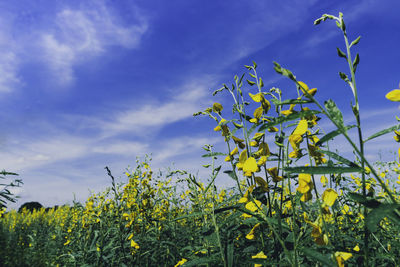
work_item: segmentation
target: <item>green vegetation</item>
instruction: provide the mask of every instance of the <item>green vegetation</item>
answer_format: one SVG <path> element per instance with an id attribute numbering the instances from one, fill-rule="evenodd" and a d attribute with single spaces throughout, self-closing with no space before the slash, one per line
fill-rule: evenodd
<path id="1" fill-rule="evenodd" d="M 136 168 L 126 173 L 127 181 L 117 185 L 110 170 L 106 168 L 113 184 L 104 192 L 90 196 L 84 205 L 64 206 L 57 209 L 15 212 L 2 210 L 0 222 L 0 266 L 314 266 L 399 266 L 400 244 L 400 207 L 399 203 L 400 161 L 372 163 L 365 158 L 364 143 L 394 131 L 394 140 L 400 142 L 399 125 L 384 129 L 367 138 L 363 136 L 355 75 L 360 55 L 352 57 L 351 50 L 360 40 L 349 41 L 341 12 L 338 17 L 324 14 L 315 24 L 332 19 L 344 35 L 346 51 L 338 50 L 338 55 L 348 63 L 349 75 L 340 72 L 340 76 L 351 89 L 354 96 L 352 111 L 355 117 L 356 125 L 345 125 L 342 113 L 331 99 L 322 104 L 315 98 L 318 89 L 310 87 L 278 63 L 273 63 L 276 72 L 290 79 L 297 94 L 296 99 L 284 99 L 284 91 L 277 88 L 265 89 L 256 64 L 245 66 L 249 75 L 235 76 L 232 86 L 224 85 L 213 94 L 228 93 L 232 98 L 232 112 L 218 103 L 193 115 L 205 115 L 216 121 L 215 131 L 220 132 L 226 144 L 226 152 L 215 152 L 212 145 L 203 146 L 210 164 L 202 166 L 210 170 L 210 177 L 204 184 L 195 176 L 181 170 L 165 173 L 154 173 L 150 166 L 151 160 L 147 157 L 137 161 Z M 337 136 L 343 136 L 353 148 L 354 159 L 349 159 L 330 150 L 329 146 Z M 233 179 L 236 186 L 230 189 L 215 187 L 215 180 L 220 178 L 222 172 Z M 318 124 L 320 120 L 331 121 L 336 130 L 326 133 Z M 386 97 L 392 101 L 400 101 L 400 88 L 388 93 Z M 354 141 L 349 134 L 353 130 L 358 138 Z M 221 170 L 227 163 L 231 167 Z"/>

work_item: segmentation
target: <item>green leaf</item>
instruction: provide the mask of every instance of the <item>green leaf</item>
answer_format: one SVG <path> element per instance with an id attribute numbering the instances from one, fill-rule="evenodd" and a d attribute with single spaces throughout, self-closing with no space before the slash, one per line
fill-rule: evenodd
<path id="1" fill-rule="evenodd" d="M 233 180 L 237 181 L 238 178 L 237 177 L 234 171 L 230 170 L 227 170 L 222 172 L 225 173 L 229 175 L 229 178 L 230 176 Z"/>
<path id="2" fill-rule="evenodd" d="M 277 100 L 277 99 L 274 98 L 270 100 L 277 106 L 283 105 L 298 104 L 303 104 L 312 103 L 312 101 L 310 100 L 291 99 L 286 100 L 282 101 Z"/>
<path id="3" fill-rule="evenodd" d="M 339 72 L 339 74 L 340 78 L 346 82 L 347 83 L 351 82 L 350 81 L 348 77 L 345 73 L 341 72 Z"/>
<path id="4" fill-rule="evenodd" d="M 300 252 L 301 251 L 307 256 L 317 261 L 325 266 L 330 266 L 335 267 L 338 265 L 334 262 L 333 262 L 330 255 L 325 255 L 315 250 L 308 248 L 300 248 Z"/>
<path id="5" fill-rule="evenodd" d="M 213 153 L 209 153 L 202 155 L 202 157 L 206 157 L 221 156 L 227 156 L 228 154 L 220 152 L 211 152 Z"/>
<path id="6" fill-rule="evenodd" d="M 353 162 L 347 159 L 346 159 L 339 155 L 333 152 L 325 150 L 318 150 L 318 152 L 320 152 L 329 156 L 351 167 L 360 168 L 360 169 L 362 168 Z"/>
<path id="7" fill-rule="evenodd" d="M 282 68 L 277 62 L 273 62 L 275 71 L 280 74 L 287 77 L 292 80 L 294 81 L 296 80 L 295 77 L 290 70 Z"/>
<path id="8" fill-rule="evenodd" d="M 342 51 L 341 52 L 340 48 L 337 47 L 337 50 L 338 56 L 343 58 L 347 59 L 347 58 L 346 54 Z"/>
<path id="9" fill-rule="evenodd" d="M 235 127 L 239 129 L 242 128 L 243 128 L 243 124 L 239 124 L 233 121 L 232 123 L 233 123 Z"/>
<path id="10" fill-rule="evenodd" d="M 247 83 L 251 86 L 255 85 L 256 83 L 253 81 L 247 80 Z"/>
<path id="11" fill-rule="evenodd" d="M 377 226 L 380 221 L 385 217 L 389 216 L 394 210 L 400 207 L 400 205 L 396 204 L 393 204 L 385 203 L 380 205 L 378 205 L 380 206 L 374 209 L 367 215 L 366 220 L 366 224 L 368 228 L 371 232 L 375 232 L 377 230 Z"/>
<path id="12" fill-rule="evenodd" d="M 293 113 L 287 116 L 279 116 L 273 119 L 272 121 L 262 125 L 258 130 L 258 132 L 260 132 L 264 131 L 270 127 L 289 121 L 293 121 L 299 118 L 309 116 L 315 114 L 321 113 L 320 111 L 316 110 L 304 110 L 300 112 Z"/>
<path id="13" fill-rule="evenodd" d="M 234 259 L 234 244 L 235 243 L 231 242 L 229 244 L 228 242 L 227 249 L 227 261 L 228 267 L 233 267 Z"/>
<path id="14" fill-rule="evenodd" d="M 262 79 L 260 76 L 259 81 L 259 86 L 260 88 L 264 87 L 264 84 Z"/>
<path id="15" fill-rule="evenodd" d="M 258 128 L 258 124 L 253 124 L 251 128 L 247 131 L 247 135 L 250 136 L 252 132 L 256 129 L 257 126 Z"/>
<path id="16" fill-rule="evenodd" d="M 325 101 L 324 106 L 325 104 L 326 109 L 332 120 L 336 123 L 340 130 L 342 130 L 346 131 L 343 121 L 343 116 L 341 112 L 337 107 L 334 101 L 330 99 L 330 100 Z"/>
<path id="17" fill-rule="evenodd" d="M 358 38 L 351 42 L 350 47 L 348 48 L 350 48 L 354 45 L 358 44 L 361 38 L 361 36 L 358 37 Z"/>
<path id="18" fill-rule="evenodd" d="M 328 141 L 341 134 L 340 129 L 339 131 L 338 129 L 331 132 L 330 132 L 321 138 L 316 144 L 316 146 L 319 146 L 327 141 Z M 351 126 L 346 126 L 345 129 L 348 130 L 352 128 L 356 127 L 356 125 L 349 125 Z"/>
<path id="19" fill-rule="evenodd" d="M 344 173 L 348 173 L 361 172 L 363 168 L 355 167 L 334 167 L 320 166 L 316 167 L 310 166 L 305 166 L 303 167 L 290 167 L 284 168 L 284 171 L 288 173 L 297 173 L 318 174 L 330 174 L 334 173 L 337 174 Z"/>
<path id="20" fill-rule="evenodd" d="M 226 87 L 222 87 L 214 91 L 212 95 L 214 96 L 218 93 L 224 90 L 225 88 Z"/>
<path id="21" fill-rule="evenodd" d="M 195 259 L 185 262 L 183 266 L 185 267 L 194 266 L 199 266 L 211 264 L 209 265 L 213 266 L 217 263 L 220 258 L 219 254 L 215 254 L 208 257 L 203 257 Z M 215 264 L 212 264 L 213 263 Z"/>
<path id="22" fill-rule="evenodd" d="M 353 62 L 353 70 L 355 74 L 358 65 L 360 61 L 360 57 L 358 53 L 357 53 L 355 58 Z"/>
<path id="23" fill-rule="evenodd" d="M 357 193 L 353 192 L 349 192 L 348 194 L 349 198 L 358 203 L 362 204 L 367 207 L 370 208 L 375 208 L 379 207 L 382 203 L 377 200 L 373 198 L 364 197 L 362 194 Z"/>
<path id="24" fill-rule="evenodd" d="M 396 130 L 400 129 L 400 124 L 398 125 L 396 125 L 380 131 L 372 135 L 363 141 L 364 143 L 370 140 L 380 136 L 386 134 L 395 130 Z"/>

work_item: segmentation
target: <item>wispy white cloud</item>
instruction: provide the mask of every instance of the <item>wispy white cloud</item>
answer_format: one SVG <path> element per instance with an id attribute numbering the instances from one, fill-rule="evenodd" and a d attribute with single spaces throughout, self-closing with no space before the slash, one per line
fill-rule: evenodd
<path id="1" fill-rule="evenodd" d="M 4 18 L 0 18 L 0 49 L 1 53 L 0 60 L 0 93 L 11 92 L 13 88 L 21 83 L 20 77 L 18 77 L 19 60 L 17 55 L 19 48 L 12 35 L 9 24 Z"/>
<path id="2" fill-rule="evenodd" d="M 102 128 L 106 136 L 119 134 L 126 131 L 130 131 L 139 134 L 148 134 L 149 130 L 159 129 L 166 125 L 191 117 L 196 112 L 200 110 L 211 100 L 207 100 L 207 98 L 209 91 L 201 82 L 190 82 L 173 91 L 176 94 L 167 101 L 154 100 L 150 103 L 137 107 L 128 109 L 125 111 L 119 112 L 114 115 L 111 121 L 103 121 L 99 127 Z"/>
<path id="3" fill-rule="evenodd" d="M 91 58 L 102 54 L 111 46 L 121 46 L 129 49 L 138 48 L 142 35 L 147 31 L 148 27 L 147 20 L 142 16 L 138 16 L 138 23 L 133 25 L 125 26 L 118 22 L 117 17 L 113 15 L 104 3 L 98 2 L 95 9 L 76 9 L 66 8 L 57 14 L 55 18 L 54 28 L 51 28 L 41 34 L 41 44 L 43 48 L 43 60 L 48 63 L 51 68 L 57 76 L 61 84 L 68 84 L 73 81 L 74 77 L 73 69 L 75 65 Z"/>

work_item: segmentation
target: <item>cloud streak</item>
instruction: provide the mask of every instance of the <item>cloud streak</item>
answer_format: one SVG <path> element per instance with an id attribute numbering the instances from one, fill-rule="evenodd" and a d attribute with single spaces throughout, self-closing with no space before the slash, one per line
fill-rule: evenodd
<path id="1" fill-rule="evenodd" d="M 41 43 L 43 50 L 43 58 L 53 71 L 58 74 L 59 82 L 63 85 L 67 85 L 74 81 L 74 74 L 73 69 L 75 65 L 94 57 L 105 53 L 108 47 L 115 46 L 120 46 L 129 49 L 133 49 L 138 47 L 142 36 L 148 29 L 148 24 L 146 18 L 140 17 L 138 24 L 126 26 L 119 24 L 116 17 L 114 17 L 104 4 L 100 4 L 97 9 L 92 10 L 67 8 L 58 13 L 55 18 L 55 27 L 46 32 L 41 34 Z"/>

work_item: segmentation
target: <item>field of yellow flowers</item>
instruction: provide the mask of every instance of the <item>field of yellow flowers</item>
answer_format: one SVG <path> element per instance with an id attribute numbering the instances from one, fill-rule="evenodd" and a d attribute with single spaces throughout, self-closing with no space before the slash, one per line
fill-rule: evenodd
<path id="1" fill-rule="evenodd" d="M 226 144 L 226 152 L 215 152 L 212 145 L 205 145 L 203 157 L 210 158 L 210 164 L 202 166 L 209 170 L 210 178 L 206 183 L 186 171 L 152 172 L 150 157 L 138 159 L 136 167 L 126 174 L 126 183 L 116 184 L 111 171 L 107 168 L 112 184 L 106 191 L 91 195 L 84 205 L 62 206 L 57 209 L 16 212 L 2 209 L 0 213 L 0 266 L 400 266 L 400 193 L 400 161 L 371 163 L 364 157 L 364 143 L 394 131 L 394 141 L 400 142 L 400 124 L 384 129 L 369 137 L 363 138 L 355 75 L 360 56 L 352 57 L 351 50 L 361 39 L 348 40 L 342 13 L 338 17 L 326 14 L 315 21 L 316 25 L 327 20 L 333 20 L 344 36 L 346 51 L 338 50 L 338 55 L 349 64 L 349 76 L 341 72 L 340 76 L 352 90 L 354 97 L 352 110 L 356 120 L 356 125 L 344 125 L 342 114 L 332 99 L 321 104 L 316 98 L 318 90 L 297 79 L 292 72 L 274 62 L 275 71 L 291 80 L 299 97 L 287 100 L 279 88 L 265 89 L 255 63 L 246 67 L 248 76 L 235 76 L 233 86 L 224 85 L 213 94 L 226 93 L 232 97 L 232 109 L 225 108 L 219 103 L 195 114 L 206 116 L 216 121 L 215 131 L 220 133 Z M 329 144 L 336 136 L 342 136 L 353 147 L 354 159 L 350 159 L 329 150 Z M 237 183 L 233 189 L 217 188 L 214 183 L 221 171 L 230 176 Z M 326 133 L 318 124 L 320 120 L 331 121 L 336 130 Z M 400 88 L 385 95 L 390 101 L 400 101 Z M 350 138 L 349 131 L 356 131 L 357 141 Z M 231 166 L 228 170 L 222 171 L 222 161 Z"/>

